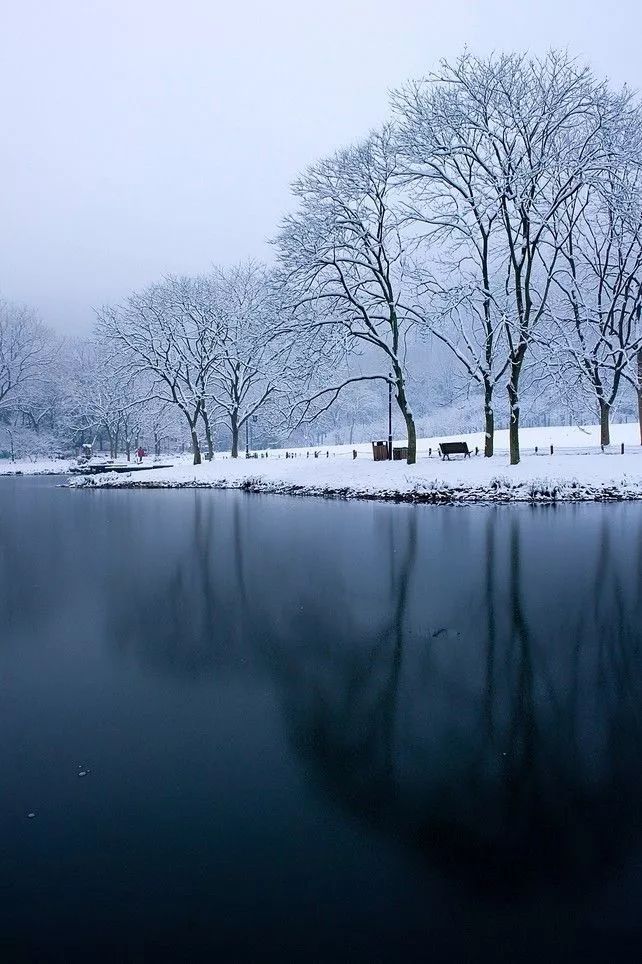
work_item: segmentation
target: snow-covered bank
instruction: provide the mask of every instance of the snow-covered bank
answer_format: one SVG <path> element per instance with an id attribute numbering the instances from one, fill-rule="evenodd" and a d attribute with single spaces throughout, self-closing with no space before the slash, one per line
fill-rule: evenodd
<path id="1" fill-rule="evenodd" d="M 72 463 L 67 459 L 61 459 L 42 457 L 43 458 L 25 459 L 13 461 L 2 459 L 0 462 L 0 476 L 31 475 L 52 475 L 67 474 Z"/>
<path id="2" fill-rule="evenodd" d="M 568 449 L 578 452 L 600 452 L 600 430 L 598 425 L 574 426 L 525 427 L 520 430 L 520 446 L 523 455 L 532 454 L 537 446 L 540 453 L 549 452 L 551 444 L 556 449 Z M 439 441 L 466 440 L 472 452 L 477 448 L 482 452 L 484 445 L 484 432 L 420 437 L 417 443 L 419 457 L 427 456 L 430 450 L 435 454 Z M 628 450 L 635 451 L 640 449 L 640 432 L 637 422 L 611 425 L 611 450 L 615 451 L 623 442 Z M 324 456 L 326 452 L 349 455 L 355 450 L 361 455 L 372 456 L 371 442 L 359 442 L 354 444 L 330 445 L 320 445 L 315 448 Z M 496 455 L 508 454 L 509 441 L 507 428 L 495 431 L 494 442 Z M 295 452 L 305 456 L 307 452 L 313 453 L 315 446 L 288 448 L 288 452 Z M 269 453 L 277 456 L 284 455 L 285 449 Z M 405 445 L 404 439 L 397 439 L 393 445 Z M 385 440 L 385 436 L 381 434 L 380 438 Z"/>
<path id="3" fill-rule="evenodd" d="M 417 464 L 409 467 L 405 462 L 373 462 L 369 446 L 356 445 L 357 459 L 352 459 L 352 446 L 329 447 L 318 450 L 298 450 L 296 457 L 285 458 L 285 452 L 273 451 L 267 458 L 234 460 L 220 455 L 213 461 L 196 467 L 180 457 L 172 468 L 119 475 L 114 473 L 73 479 L 69 484 L 75 487 L 104 488 L 234 488 L 254 492 L 431 503 L 609 501 L 642 499 L 642 449 L 637 443 L 637 425 L 615 426 L 614 438 L 625 443 L 625 455 L 620 454 L 619 444 L 602 454 L 592 429 L 564 428 L 524 430 L 521 465 L 511 467 L 506 452 L 487 460 L 481 456 L 443 462 L 434 454 L 439 439 L 422 439 Z M 466 436 L 472 451 L 479 442 L 477 436 Z"/>

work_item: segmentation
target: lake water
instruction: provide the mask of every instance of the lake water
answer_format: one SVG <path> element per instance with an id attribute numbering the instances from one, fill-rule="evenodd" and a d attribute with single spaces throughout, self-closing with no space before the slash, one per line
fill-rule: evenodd
<path id="1" fill-rule="evenodd" d="M 607 960 L 625 959 L 640 938 L 642 919 L 642 511 L 640 505 L 446 508 L 339 502 L 204 491 L 73 491 L 57 488 L 54 479 L 0 479 L 0 960 L 430 961 L 568 959 L 587 947 Z"/>

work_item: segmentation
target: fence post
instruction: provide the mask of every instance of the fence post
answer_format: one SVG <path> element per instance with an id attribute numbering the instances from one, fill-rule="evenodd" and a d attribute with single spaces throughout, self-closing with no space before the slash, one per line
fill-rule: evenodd
<path id="1" fill-rule="evenodd" d="M 621 454 L 624 455 L 624 444 L 622 441 L 621 446 Z"/>
<path id="2" fill-rule="evenodd" d="M 554 453 L 554 447 L 551 443 L 550 448 L 550 454 L 553 455 Z"/>

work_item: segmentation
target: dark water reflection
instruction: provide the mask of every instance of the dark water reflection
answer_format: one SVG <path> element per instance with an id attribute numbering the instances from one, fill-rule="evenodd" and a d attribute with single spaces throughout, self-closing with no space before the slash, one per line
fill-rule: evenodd
<path id="1" fill-rule="evenodd" d="M 45 481 L 0 481 L 0 671 L 2 678 L 0 757 L 1 937 L 8 956 L 46 953 L 42 959 L 158 959 L 455 960 L 570 956 L 587 948 L 613 959 L 630 954 L 640 935 L 642 888 L 642 511 L 639 506 L 451 509 L 338 503 L 201 492 L 66 492 Z M 80 762 L 91 768 L 84 782 L 76 776 Z"/>

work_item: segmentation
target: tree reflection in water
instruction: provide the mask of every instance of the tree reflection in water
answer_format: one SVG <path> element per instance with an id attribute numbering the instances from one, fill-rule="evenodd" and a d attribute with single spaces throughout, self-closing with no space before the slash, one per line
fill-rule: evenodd
<path id="1" fill-rule="evenodd" d="M 362 507 L 354 525 L 346 529 L 352 507 L 315 504 L 270 518 L 274 503 L 234 496 L 221 505 L 199 492 L 194 501 L 191 532 L 151 585 L 143 605 L 156 607 L 159 638 L 147 638 L 133 608 L 125 634 L 121 625 L 113 632 L 166 671 L 202 674 L 218 669 L 260 672 L 273 683 L 287 722 L 288 738 L 311 783 L 357 817 L 404 844 L 434 869 L 479 891 L 501 893 L 550 885 L 589 888 L 625 857 L 642 823 L 640 605 L 642 525 L 605 508 L 426 510 L 409 507 Z"/>
<path id="2" fill-rule="evenodd" d="M 317 611 L 312 630 L 305 616 L 309 606 L 293 604 L 287 628 L 279 622 L 263 650 L 267 668 L 279 679 L 292 740 L 314 776 L 340 802 L 421 853 L 426 860 L 482 888 L 513 889 L 560 879 L 573 882 L 620 859 L 640 825 L 642 759 L 639 571 L 625 571 L 634 564 L 626 552 L 616 551 L 609 516 L 604 512 L 590 552 L 565 555 L 565 547 L 547 547 L 569 579 L 553 597 L 549 560 L 528 535 L 542 520 L 550 528 L 554 515 L 491 509 L 474 521 L 483 528 L 485 550 L 479 571 L 463 557 L 449 576 L 457 588 L 449 600 L 451 618 L 434 630 L 430 615 L 434 590 L 417 560 L 418 528 L 431 539 L 430 522 L 414 511 L 399 519 L 387 552 L 392 574 L 388 604 L 367 629 L 347 611 Z M 306 646 L 292 644 L 305 637 Z"/>

